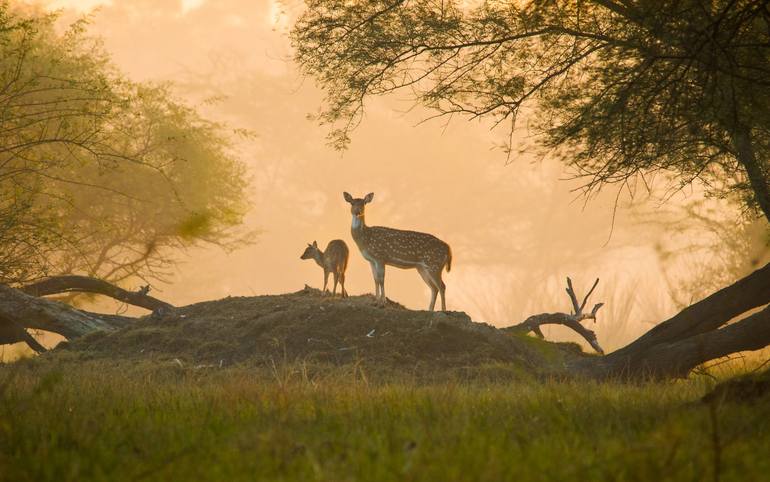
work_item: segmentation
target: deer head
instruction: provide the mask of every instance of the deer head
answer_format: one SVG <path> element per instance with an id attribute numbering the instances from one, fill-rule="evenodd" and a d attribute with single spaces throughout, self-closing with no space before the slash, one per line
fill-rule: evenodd
<path id="1" fill-rule="evenodd" d="M 304 252 L 303 253 L 300 258 L 304 260 L 309 259 L 314 259 L 316 255 L 319 251 L 319 249 L 316 241 L 313 241 L 313 243 L 308 245 Z"/>
<path id="2" fill-rule="evenodd" d="M 374 193 L 369 193 L 363 198 L 354 198 L 347 192 L 343 193 L 344 198 L 347 202 L 351 204 L 351 214 L 357 217 L 363 217 L 365 210 L 365 205 L 369 203 L 373 200 Z"/>

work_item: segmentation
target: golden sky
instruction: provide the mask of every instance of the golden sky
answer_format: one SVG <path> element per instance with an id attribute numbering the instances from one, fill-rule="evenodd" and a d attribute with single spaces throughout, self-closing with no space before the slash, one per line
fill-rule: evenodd
<path id="1" fill-rule="evenodd" d="M 116 64 L 134 80 L 174 81 L 178 96 L 197 106 L 213 95 L 225 100 L 201 107 L 207 116 L 255 131 L 258 139 L 242 146 L 241 155 L 250 167 L 252 208 L 247 225 L 262 230 L 256 244 L 229 254 L 217 248 L 195 250 L 177 272 L 171 285 L 157 287 L 156 295 L 178 305 L 227 296 L 288 292 L 322 284 L 322 269 L 298 258 L 307 243 L 316 240 L 323 246 L 334 237 L 344 239 L 352 249 L 347 288 L 353 294 L 373 291 L 372 273 L 351 240 L 349 207 L 341 197 L 344 190 L 358 196 L 374 191 L 376 200 L 367 209 L 367 223 L 433 233 L 453 246 L 453 271 L 446 275 L 448 309 L 467 311 L 474 319 L 505 326 L 536 312 L 568 310 L 569 304 L 563 290 L 565 276 L 573 276 L 580 294 L 597 276 L 603 279 L 593 299 L 609 302 L 595 328 L 605 348 L 613 348 L 647 330 L 649 324 L 674 310 L 662 291 L 659 265 L 652 248 L 660 235 L 638 227 L 627 210 L 619 209 L 609 244 L 615 191 L 609 190 L 587 204 L 573 190 L 578 184 L 561 180 L 570 174 L 552 160 L 517 156 L 508 165 L 503 151 L 493 148 L 505 136 L 483 123 L 455 120 L 446 126 L 440 121 L 416 125 L 427 113 L 419 108 L 405 114 L 410 104 L 401 98 L 373 99 L 348 151 L 339 154 L 325 145 L 326 130 L 305 118 L 320 107 L 322 96 L 311 79 L 302 79 L 292 62 L 287 30 L 302 4 L 263 0 L 52 0 L 47 6 L 64 9 L 65 20 L 97 7 L 91 32 L 102 37 Z M 430 293 L 416 272 L 388 268 L 386 277 L 387 296 L 412 308 L 426 308 Z M 647 285 L 644 295 L 655 299 L 653 312 L 633 287 Z M 558 326 L 547 336 L 566 336 Z M 623 316 L 623 330 L 614 325 Z"/>

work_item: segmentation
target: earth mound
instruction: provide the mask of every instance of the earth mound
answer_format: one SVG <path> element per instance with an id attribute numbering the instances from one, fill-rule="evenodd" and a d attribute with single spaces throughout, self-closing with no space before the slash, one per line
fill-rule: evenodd
<path id="1" fill-rule="evenodd" d="M 132 359 L 177 359 L 179 363 L 218 366 L 246 363 L 318 362 L 336 364 L 358 363 L 401 370 L 467 368 L 496 364 L 537 373 L 557 369 L 568 360 L 583 355 L 578 345 L 548 343 L 531 337 L 506 333 L 486 324 L 474 322 L 463 312 L 434 312 L 409 310 L 391 300 L 384 306 L 377 304 L 371 295 L 349 297 L 345 299 L 323 296 L 319 290 L 306 287 L 297 293 L 249 297 L 233 297 L 181 307 L 163 315 L 147 316 L 119 331 L 95 333 L 66 344 L 59 349 L 77 352 L 86 358 Z"/>

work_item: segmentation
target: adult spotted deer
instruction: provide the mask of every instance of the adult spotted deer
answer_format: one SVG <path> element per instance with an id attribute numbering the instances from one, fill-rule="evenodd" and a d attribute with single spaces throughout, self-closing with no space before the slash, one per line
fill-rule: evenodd
<path id="1" fill-rule="evenodd" d="M 327 292 L 328 279 L 329 273 L 333 273 L 334 286 L 332 296 L 336 295 L 336 290 L 339 281 L 341 284 L 341 295 L 343 298 L 348 296 L 345 287 L 345 272 L 347 267 L 349 256 L 349 249 L 344 241 L 337 239 L 329 242 L 324 252 L 319 249 L 316 241 L 308 245 L 300 259 L 313 259 L 324 271 L 324 282 L 323 293 Z"/>
<path id="2" fill-rule="evenodd" d="M 382 227 L 368 227 L 365 222 L 365 205 L 373 201 L 374 193 L 369 193 L 363 198 L 353 198 L 349 193 L 344 192 L 344 199 L 351 204 L 352 222 L 351 230 L 352 236 L 363 256 L 370 263 L 375 283 L 375 294 L 378 300 L 385 302 L 384 278 L 385 274 L 385 266 L 389 265 L 404 269 L 416 268 L 431 291 L 430 311 L 434 310 L 437 294 L 441 295 L 441 310 L 446 311 L 445 298 L 445 284 L 442 279 L 442 272 L 445 266 L 448 273 L 451 269 L 452 255 L 449 245 L 430 234 Z"/>

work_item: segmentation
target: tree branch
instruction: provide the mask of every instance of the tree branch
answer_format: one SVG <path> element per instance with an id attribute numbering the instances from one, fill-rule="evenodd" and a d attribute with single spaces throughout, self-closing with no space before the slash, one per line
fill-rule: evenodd
<path id="1" fill-rule="evenodd" d="M 16 322 L 10 319 L 0 316 L 0 344 L 12 344 L 20 342 L 24 342 L 37 353 L 41 353 L 46 351 L 46 348 L 41 345 L 27 330 Z"/>
<path id="2" fill-rule="evenodd" d="M 126 303 L 153 311 L 174 309 L 172 305 L 148 295 L 149 285 L 135 292 L 128 291 L 100 279 L 75 275 L 51 277 L 22 287 L 20 291 L 35 296 L 43 296 L 57 294 L 77 292 L 84 292 L 104 295 Z"/>
<path id="3" fill-rule="evenodd" d="M 35 297 L 0 283 L 0 319 L 10 320 L 24 328 L 39 329 L 57 333 L 69 339 L 79 337 L 95 331 L 104 330 L 111 331 L 120 326 L 116 321 L 80 311 L 62 303 Z"/>
<path id="4" fill-rule="evenodd" d="M 583 309 L 587 303 L 588 299 L 598 284 L 599 280 L 598 277 L 584 299 L 582 304 L 578 305 L 577 297 L 575 293 L 571 279 L 568 276 L 566 291 L 570 298 L 574 311 L 572 314 L 560 313 L 544 313 L 530 316 L 520 324 L 502 329 L 505 331 L 524 333 L 534 332 L 540 338 L 544 338 L 543 334 L 540 327 L 546 324 L 560 324 L 573 330 L 580 335 L 600 354 L 604 354 L 604 350 L 600 345 L 594 332 L 584 327 L 580 322 L 591 319 L 595 321 L 598 310 L 605 304 L 603 303 L 597 303 L 593 308 L 590 313 L 583 313 Z"/>

